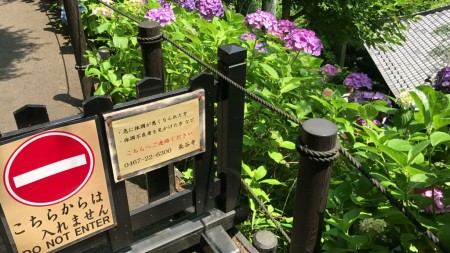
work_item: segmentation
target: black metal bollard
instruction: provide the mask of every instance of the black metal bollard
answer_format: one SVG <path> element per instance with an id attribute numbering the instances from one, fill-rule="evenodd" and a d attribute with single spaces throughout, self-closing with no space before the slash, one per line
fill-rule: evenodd
<path id="1" fill-rule="evenodd" d="M 66 13 L 68 21 L 70 32 L 70 37 L 72 46 L 73 46 L 76 63 L 75 67 L 77 70 L 81 85 L 82 92 L 84 100 L 90 97 L 94 94 L 94 88 L 93 79 L 85 76 L 85 70 L 89 62 L 87 58 L 83 57 L 87 49 L 87 45 L 85 36 L 82 24 L 77 0 L 64 0 L 64 6 Z"/>
<path id="2" fill-rule="evenodd" d="M 218 126 L 217 132 L 218 134 L 217 140 L 218 172 L 222 182 L 223 193 L 220 198 L 220 208 L 225 212 L 229 212 L 237 207 L 240 186 L 241 182 L 242 156 L 243 130 L 244 108 L 244 93 L 229 84 L 224 79 L 219 79 Z M 218 67 L 219 71 L 232 80 L 245 87 L 246 75 L 246 51 L 242 46 L 231 44 L 219 47 L 218 53 L 219 57 Z"/>
<path id="3" fill-rule="evenodd" d="M 294 215 L 293 226 L 291 238 L 290 252 L 300 253 L 307 252 L 320 252 L 320 245 L 321 233 L 323 225 L 323 213 L 326 207 L 329 184 L 329 180 L 332 169 L 332 160 L 338 155 L 337 150 L 338 145 L 337 136 L 337 128 L 335 124 L 327 120 L 321 119 L 311 119 L 303 123 L 303 130 L 297 143 L 297 149 L 300 154 L 300 160 L 296 193 Z M 310 151 L 327 152 L 326 156 L 322 157 Z M 299 147 L 300 145 L 307 148 Z"/>

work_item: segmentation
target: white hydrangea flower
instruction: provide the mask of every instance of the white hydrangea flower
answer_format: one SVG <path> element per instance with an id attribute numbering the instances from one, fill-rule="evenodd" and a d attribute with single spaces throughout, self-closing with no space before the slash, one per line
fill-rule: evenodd
<path id="1" fill-rule="evenodd" d="M 418 90 L 405 90 L 407 91 L 402 91 L 399 95 L 396 100 L 396 103 L 401 107 L 405 109 L 416 109 L 417 107 L 413 98 L 411 95 L 411 92 L 414 92 L 422 101 L 425 105 L 428 101 L 426 96 L 422 91 Z"/>
<path id="2" fill-rule="evenodd" d="M 382 233 L 387 226 L 387 224 L 384 220 L 380 219 L 369 218 L 367 219 L 361 220 L 359 223 L 359 229 L 363 232 L 368 232 L 373 231 L 377 233 Z"/>

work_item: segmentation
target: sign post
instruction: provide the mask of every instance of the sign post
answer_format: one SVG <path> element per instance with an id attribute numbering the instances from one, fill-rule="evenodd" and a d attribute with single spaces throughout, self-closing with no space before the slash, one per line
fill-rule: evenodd
<path id="1" fill-rule="evenodd" d="M 53 252 L 78 241 L 114 226 L 115 220 L 105 173 L 98 135 L 96 119 L 90 119 L 18 139 L 0 143 L 0 168 L 4 169 L 0 177 L 3 184 L 0 188 L 0 202 L 6 221 L 5 227 L 9 237 L 17 252 Z"/>

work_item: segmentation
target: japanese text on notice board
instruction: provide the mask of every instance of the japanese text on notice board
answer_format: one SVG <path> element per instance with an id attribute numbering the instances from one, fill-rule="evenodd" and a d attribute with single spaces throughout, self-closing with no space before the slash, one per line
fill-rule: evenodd
<path id="1" fill-rule="evenodd" d="M 202 151 L 202 140 L 203 128 L 199 105 L 202 101 L 202 97 L 194 97 L 193 99 L 143 113 L 115 120 L 113 118 L 109 124 L 114 136 L 114 143 L 117 160 L 116 169 L 116 180 L 126 177 L 126 175 L 150 168 L 155 168 L 164 163 L 185 155 Z"/>

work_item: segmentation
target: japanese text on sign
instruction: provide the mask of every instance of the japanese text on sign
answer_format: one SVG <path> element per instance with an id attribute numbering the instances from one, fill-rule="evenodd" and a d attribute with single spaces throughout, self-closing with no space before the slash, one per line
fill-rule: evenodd
<path id="1" fill-rule="evenodd" d="M 115 225 L 114 212 L 104 170 L 101 149 L 97 134 L 97 123 L 96 119 L 91 119 L 36 134 L 32 136 L 9 142 L 0 145 L 0 166 L 5 172 L 0 174 L 3 185 L 0 189 L 0 202 L 7 224 L 4 224 L 15 251 L 20 253 L 53 252 L 88 237 L 110 228 Z"/>
<path id="2" fill-rule="evenodd" d="M 113 159 L 113 166 L 116 182 L 126 178 L 158 168 L 177 159 L 182 159 L 196 154 L 203 151 L 204 133 L 204 125 L 203 112 L 204 104 L 203 89 L 175 97 L 165 99 L 152 103 L 104 115 L 107 127 L 107 131 L 110 149 Z"/>

